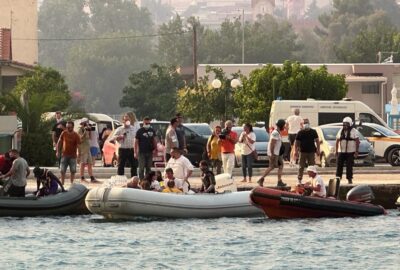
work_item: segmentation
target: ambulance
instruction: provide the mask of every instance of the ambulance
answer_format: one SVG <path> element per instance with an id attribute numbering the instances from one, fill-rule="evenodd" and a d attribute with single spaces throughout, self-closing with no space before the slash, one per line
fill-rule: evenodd
<path id="1" fill-rule="evenodd" d="M 286 119 L 293 114 L 294 109 L 299 109 L 301 117 L 309 119 L 311 126 L 317 126 L 334 123 L 342 122 L 343 118 L 349 116 L 355 121 L 360 121 L 364 123 L 374 123 L 389 128 L 387 124 L 368 106 L 362 102 L 346 99 L 338 101 L 330 100 L 320 100 L 309 99 L 305 100 L 277 100 L 273 101 L 270 112 L 269 123 L 269 129 L 270 133 L 275 127 L 275 124 L 278 119 Z M 287 131 L 282 133 L 282 138 L 284 143 L 288 143 Z"/>

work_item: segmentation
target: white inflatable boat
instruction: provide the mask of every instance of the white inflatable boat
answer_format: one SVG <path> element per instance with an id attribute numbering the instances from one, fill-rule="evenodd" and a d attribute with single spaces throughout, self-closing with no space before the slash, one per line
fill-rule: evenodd
<path id="1" fill-rule="evenodd" d="M 263 212 L 250 204 L 249 197 L 250 191 L 237 192 L 217 194 L 185 194 L 165 193 L 126 188 L 95 188 L 90 190 L 86 197 L 85 201 L 86 205 L 90 212 L 101 215 L 108 219 L 133 219 L 137 217 L 156 217 L 179 218 L 204 218 L 235 217 L 263 216 Z"/>

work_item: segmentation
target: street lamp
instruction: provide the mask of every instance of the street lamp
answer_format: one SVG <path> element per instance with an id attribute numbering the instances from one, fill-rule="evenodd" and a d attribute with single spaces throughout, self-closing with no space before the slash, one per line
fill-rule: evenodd
<path id="1" fill-rule="evenodd" d="M 227 119 L 227 113 L 228 93 L 228 89 L 229 88 L 225 87 L 224 98 L 224 121 L 228 120 Z M 236 89 L 236 88 L 241 86 L 242 84 L 240 80 L 235 78 L 231 80 L 230 85 L 232 89 Z M 220 89 L 222 86 L 222 82 L 218 79 L 214 79 L 211 84 L 213 88 L 218 89 Z"/>

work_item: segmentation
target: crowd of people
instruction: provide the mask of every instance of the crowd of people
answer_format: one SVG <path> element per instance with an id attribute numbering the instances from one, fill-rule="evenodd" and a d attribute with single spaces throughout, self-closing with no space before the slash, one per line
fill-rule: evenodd
<path id="1" fill-rule="evenodd" d="M 157 154 L 156 132 L 151 126 L 151 121 L 150 117 L 144 117 L 141 127 L 133 112 L 123 114 L 122 124 L 115 132 L 112 139 L 119 142 L 117 175 L 124 175 L 127 163 L 130 168 L 131 179 L 126 186 L 130 188 L 168 192 L 190 192 L 190 183 L 189 179 L 192 175 L 194 167 L 186 156 L 188 152 L 183 125 L 183 116 L 179 113 L 171 119 L 165 135 L 165 169 L 163 174 L 159 171 L 152 171 L 153 155 Z M 48 170 L 37 167 L 32 171 L 37 180 L 36 196 L 45 196 L 57 193 L 58 189 L 65 192 L 64 185 L 68 166 L 70 171 L 70 183 L 74 182 L 78 163 L 81 181 L 97 183 L 96 179 L 93 174 L 93 167 L 96 157 L 101 150 L 100 146 L 111 133 L 104 130 L 99 134 L 86 118 L 81 118 L 79 128 L 75 131 L 73 121 L 64 121 L 60 112 L 56 112 L 56 121 L 52 130 L 52 138 L 54 150 L 59 162 L 61 180 Z M 325 186 L 315 167 L 315 160 L 320 154 L 320 142 L 317 132 L 312 128 L 309 119 L 300 117 L 300 109 L 295 109 L 294 114 L 285 120 L 281 119 L 276 122 L 276 128 L 271 132 L 268 144 L 269 167 L 265 170 L 257 182 L 260 186 L 264 185 L 265 179 L 271 171 L 277 168 L 277 187 L 286 187 L 282 179 L 285 149 L 282 142 L 282 135 L 287 129 L 291 146 L 290 153 L 290 165 L 298 165 L 298 184 L 302 185 L 304 169 L 312 181 L 304 184 L 307 188 L 312 188 L 314 196 L 324 196 Z M 208 159 L 200 162 L 202 186 L 199 192 L 214 193 L 216 184 L 215 179 L 216 174 L 224 173 L 232 177 L 233 170 L 235 163 L 235 145 L 240 142 L 243 182 L 252 182 L 256 136 L 250 123 L 243 124 L 243 132 L 239 134 L 232 130 L 233 122 L 229 120 L 224 123 L 224 128 L 216 126 L 207 142 L 206 148 Z M 3 187 L 3 191 L 12 196 L 25 196 L 26 179 L 30 173 L 29 167 L 25 159 L 19 156 L 19 152 L 14 149 L 0 156 L 0 183 Z M 338 133 L 336 143 L 337 166 L 336 177 L 342 178 L 343 167 L 346 163 L 346 175 L 348 182 L 352 183 L 353 173 L 352 168 L 358 153 L 359 140 L 350 117 L 346 117 L 343 121 L 343 126 Z M 88 181 L 84 178 L 85 167 L 90 178 Z"/>

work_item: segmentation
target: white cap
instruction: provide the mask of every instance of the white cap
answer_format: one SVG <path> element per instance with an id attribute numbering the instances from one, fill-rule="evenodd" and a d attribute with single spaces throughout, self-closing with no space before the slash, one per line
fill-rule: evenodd
<path id="1" fill-rule="evenodd" d="M 350 117 L 346 117 L 343 119 L 343 123 L 349 123 L 349 124 L 351 127 L 353 123 L 351 118 Z"/>
<path id="2" fill-rule="evenodd" d="M 317 170 L 315 166 L 308 166 L 307 171 L 308 171 L 312 172 L 317 173 Z"/>
<path id="3" fill-rule="evenodd" d="M 88 118 L 82 118 L 80 122 L 81 123 L 88 122 Z"/>

